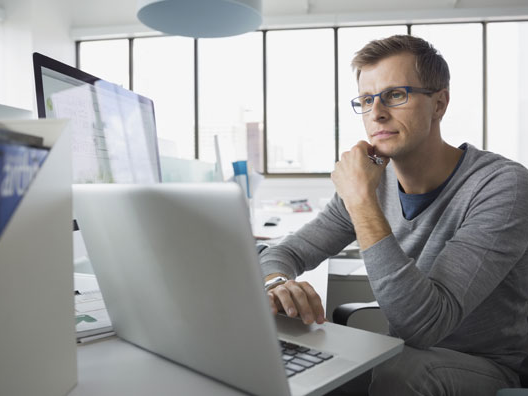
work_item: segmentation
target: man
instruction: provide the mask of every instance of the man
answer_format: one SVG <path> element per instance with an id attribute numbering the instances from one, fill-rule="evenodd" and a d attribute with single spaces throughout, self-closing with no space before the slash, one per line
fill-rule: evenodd
<path id="1" fill-rule="evenodd" d="M 449 104 L 449 71 L 446 62 L 428 42 L 412 36 L 394 36 L 386 39 L 371 42 L 357 53 L 352 63 L 357 71 L 359 97 L 352 101 L 353 109 L 362 115 L 369 142 L 362 141 L 343 154 L 331 177 L 337 193 L 318 217 L 279 245 L 263 252 L 261 259 L 272 311 L 284 310 L 289 316 L 300 316 L 305 323 L 323 323 L 324 313 L 320 298 L 309 284 L 294 282 L 294 278 L 357 239 L 362 253 L 373 292 L 390 325 L 390 333 L 405 340 L 404 352 L 373 370 L 370 395 L 495 395 L 497 388 L 520 386 L 517 372 L 528 351 L 528 171 L 520 165 L 495 154 L 479 150 L 467 143 L 455 148 L 443 141 L 440 132 L 440 122 Z M 376 165 L 374 156 L 381 157 L 385 163 Z M 480 105 L 472 102 L 469 91 L 467 106 Z"/>

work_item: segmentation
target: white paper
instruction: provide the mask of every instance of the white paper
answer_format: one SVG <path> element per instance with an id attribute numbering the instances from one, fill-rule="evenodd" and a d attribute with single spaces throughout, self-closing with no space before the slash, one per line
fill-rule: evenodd
<path id="1" fill-rule="evenodd" d="M 74 280 L 75 290 L 79 292 L 75 297 L 75 314 L 76 318 L 86 315 L 94 321 L 82 321 L 76 324 L 77 338 L 107 332 L 112 330 L 112 325 L 100 290 L 95 275 L 91 274 L 75 273 Z"/>

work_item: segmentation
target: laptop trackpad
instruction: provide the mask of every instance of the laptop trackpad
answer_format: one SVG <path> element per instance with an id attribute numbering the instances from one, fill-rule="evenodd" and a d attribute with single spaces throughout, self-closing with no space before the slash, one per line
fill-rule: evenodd
<path id="1" fill-rule="evenodd" d="M 317 330 L 318 324 L 306 325 L 298 318 L 290 318 L 283 314 L 280 313 L 275 316 L 276 321 L 277 329 L 279 333 L 287 334 L 288 336 L 295 337 L 299 337 Z"/>

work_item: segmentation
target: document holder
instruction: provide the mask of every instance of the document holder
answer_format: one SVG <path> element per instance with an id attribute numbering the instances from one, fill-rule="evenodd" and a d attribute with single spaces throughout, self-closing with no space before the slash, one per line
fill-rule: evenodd
<path id="1" fill-rule="evenodd" d="M 66 120 L 43 120 L 0 121 L 0 127 L 43 137 L 45 146 L 51 147 L 47 157 L 22 198 L 0 238 L 0 395 L 31 395 L 50 396 L 65 395 L 75 386 L 77 379 L 77 369 L 74 315 L 73 276 L 72 216 L 71 184 L 72 180 L 71 159 L 71 143 L 69 133 L 65 130 Z"/>

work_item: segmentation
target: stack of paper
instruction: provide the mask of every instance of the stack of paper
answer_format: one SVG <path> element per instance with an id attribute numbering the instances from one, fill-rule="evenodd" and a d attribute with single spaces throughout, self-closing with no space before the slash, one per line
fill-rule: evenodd
<path id="1" fill-rule="evenodd" d="M 88 338 L 91 339 L 95 336 L 107 336 L 113 334 L 112 325 L 101 293 L 95 275 L 92 274 L 74 273 L 75 301 L 76 334 L 78 342 L 82 342 Z"/>

